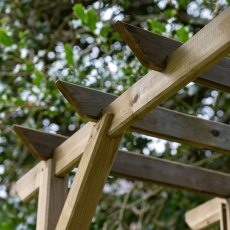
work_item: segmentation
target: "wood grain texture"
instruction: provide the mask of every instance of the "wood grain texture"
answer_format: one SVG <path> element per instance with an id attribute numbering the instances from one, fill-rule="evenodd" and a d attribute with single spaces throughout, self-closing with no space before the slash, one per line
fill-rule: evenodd
<path id="1" fill-rule="evenodd" d="M 113 116 L 112 114 L 105 114 L 102 118 L 95 126 L 93 130 L 91 138 L 89 141 L 81 160 L 75 177 L 66 200 L 65 204 L 57 225 L 56 229 L 59 230 L 67 229 L 70 230 L 80 230 L 89 229 L 90 224 L 93 216 L 104 185 L 113 163 L 120 141 L 121 137 L 113 138 L 108 137 L 107 133 Z"/>
<path id="2" fill-rule="evenodd" d="M 23 126 L 17 125 L 13 125 L 13 129 L 23 142 L 23 143 L 27 145 L 31 153 L 36 159 L 41 160 L 52 158 L 53 151 L 54 151 L 57 146 L 57 144 L 60 145 L 67 138 L 61 135 L 54 135 L 50 133 L 46 133 L 36 130 L 36 132 L 32 129 L 27 128 Z"/>
<path id="3" fill-rule="evenodd" d="M 53 159 L 48 159 L 50 160 L 40 162 L 41 165 L 40 170 L 39 191 L 38 202 L 37 219 L 36 230 L 55 230 L 60 215 L 66 199 L 68 190 L 68 176 L 61 178 L 54 176 L 54 167 L 55 167 Z"/>
<path id="4" fill-rule="evenodd" d="M 225 124 L 209 121 L 177 112 L 172 111 L 161 107 L 158 107 L 142 119 L 132 125 L 130 128 L 133 131 L 144 134 L 169 140 L 192 145 L 197 147 L 210 149 L 217 152 L 226 153 L 230 153 L 230 126 Z M 69 83 L 61 81 L 57 82 L 58 87 L 65 96 L 66 98 L 71 104 L 76 112 L 80 114 L 80 116 L 91 121 L 95 121 L 100 118 L 101 112 L 104 108 L 115 100 L 117 96 Z"/>
<path id="5" fill-rule="evenodd" d="M 228 212 L 227 209 L 227 205 L 223 203 L 221 203 L 221 205 L 220 210 L 221 208 L 220 217 L 220 230 L 228 230 L 230 229 L 229 226 L 230 228 L 229 224 L 229 220 L 228 220 L 229 218 L 227 212 Z"/>
<path id="6" fill-rule="evenodd" d="M 92 122 L 88 122 L 87 124 L 70 137 L 62 144 L 55 149 L 53 158 L 55 162 L 55 175 L 62 176 L 63 176 L 70 172 L 73 167 L 77 165 L 88 144 L 89 139 L 90 139 L 94 124 Z"/>
<path id="7" fill-rule="evenodd" d="M 225 218 L 222 214 L 221 218 L 221 222 L 225 222 L 225 225 L 221 228 L 225 228 L 224 227 L 228 230 L 230 229 L 230 200 L 229 198 L 224 201 L 226 201 L 225 210 L 226 210 L 225 215 L 226 215 Z M 223 206 L 222 207 L 223 209 Z"/>
<path id="8" fill-rule="evenodd" d="M 167 62 L 168 57 L 178 48 L 182 45 L 182 43 L 150 32 L 123 22 L 118 21 L 114 25 L 115 29 L 119 32 L 123 39 L 126 43 L 131 49 L 142 64 L 143 65 L 150 69 L 158 71 L 162 71 L 166 68 Z M 230 67 L 230 59 L 225 58 L 205 73 L 198 77 L 195 82 L 205 86 L 209 87 L 226 92 L 230 93 L 230 79 L 229 75 Z"/>
<path id="9" fill-rule="evenodd" d="M 39 175 L 40 177 L 40 170 L 42 163 L 40 162 L 19 179 L 16 183 L 16 191 L 21 201 L 25 202 L 32 198 L 38 191 L 39 190 L 40 180 Z M 45 137 L 45 134 L 44 135 Z"/>
<path id="10" fill-rule="evenodd" d="M 150 32 L 129 24 L 119 21 L 117 21 L 114 25 L 115 30 L 120 33 L 123 39 L 130 48 L 134 53 L 141 63 L 143 65 L 150 69 L 158 71 L 162 71 L 166 68 L 167 64 L 167 60 L 170 55 L 177 49 L 182 45 L 182 43 Z"/>
<path id="11" fill-rule="evenodd" d="M 200 193 L 204 193 L 214 195 L 221 197 L 230 197 L 230 175 L 198 167 L 174 162 L 153 157 L 149 157 L 124 151 L 119 150 L 111 171 L 111 175 L 127 178 L 128 179 L 145 181 L 192 191 Z M 84 152 L 87 146 L 83 144 L 81 148 L 77 148 L 69 155 L 68 151 L 60 155 L 58 160 L 59 167 L 55 167 L 56 176 L 66 176 L 73 168 L 77 167 Z M 25 194 L 25 190 L 27 195 L 21 195 L 20 197 L 31 196 L 36 187 L 32 186 L 34 182 L 34 171 L 29 172 L 19 180 L 21 185 L 19 191 L 21 194 Z M 78 144 L 81 145 L 79 140 Z M 54 161 L 56 165 L 57 161 Z"/>
<path id="12" fill-rule="evenodd" d="M 222 59 L 230 52 L 230 8 L 228 8 L 214 19 L 188 41 L 181 46 L 169 56 L 167 66 L 162 72 L 151 71 L 131 87 L 118 98 L 106 107 L 103 111 L 103 113 L 114 113 L 114 118 L 108 134 L 112 137 L 116 136 L 122 133 L 134 123 L 155 108 L 155 107 L 169 98 L 179 90 L 190 82 L 195 80 L 198 76 L 205 72 Z"/>
<path id="13" fill-rule="evenodd" d="M 189 227 L 193 230 L 198 230 L 205 229 L 218 222 L 220 222 L 220 220 L 222 213 L 222 205 L 226 205 L 226 199 L 214 198 L 210 200 L 187 212 L 185 214 L 185 220 Z M 228 229 L 224 229 L 222 230 L 226 230 Z"/>
<path id="14" fill-rule="evenodd" d="M 214 195 L 221 197 L 230 197 L 230 183 L 228 182 L 230 175 L 210 170 L 195 166 L 174 162 L 167 160 L 160 159 L 155 157 L 149 157 L 120 150 L 117 155 L 116 159 L 111 172 L 113 176 L 114 175 L 123 177 L 133 179 L 161 184 L 184 189 L 187 190 Z"/>

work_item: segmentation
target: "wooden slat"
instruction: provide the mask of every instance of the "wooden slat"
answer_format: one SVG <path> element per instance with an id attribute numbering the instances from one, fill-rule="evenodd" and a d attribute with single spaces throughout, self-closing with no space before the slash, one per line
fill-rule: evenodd
<path id="1" fill-rule="evenodd" d="M 215 198 L 211 200 L 206 202 L 203 204 L 185 213 L 185 220 L 189 227 L 194 230 L 200 230 L 209 227 L 214 224 L 220 221 L 220 218 L 222 214 L 222 205 L 225 205 L 226 203 L 225 199 Z"/>
<path id="2" fill-rule="evenodd" d="M 39 191 L 38 202 L 37 219 L 36 230 L 55 230 L 60 215 L 65 202 L 67 196 L 68 186 L 68 176 L 61 178 L 54 176 L 54 167 L 55 167 L 53 159 L 48 159 L 50 160 L 40 162 L 41 165 L 40 170 Z"/>
<path id="3" fill-rule="evenodd" d="M 103 114 L 108 113 L 114 113 L 114 117 L 109 132 L 109 136 L 113 137 L 121 134 L 136 121 L 140 119 L 158 105 L 169 98 L 179 90 L 190 82 L 195 80 L 200 75 L 224 58 L 230 51 L 230 8 L 227 8 L 226 10 L 214 19 L 187 42 L 181 46 L 169 56 L 166 69 L 162 72 L 151 71 L 131 87 L 118 98 L 104 109 Z"/>
<path id="4" fill-rule="evenodd" d="M 130 129 L 137 132 L 148 135 L 165 139 L 195 146 L 201 148 L 205 148 L 224 153 L 230 153 L 230 127 L 226 124 L 209 121 L 177 112 L 172 111 L 161 107 L 158 107 L 147 115 L 141 120 L 133 124 Z M 58 80 L 57 85 L 60 90 L 73 107 L 74 109 L 82 118 L 94 121 L 100 118 L 103 109 L 117 98 L 117 96 L 69 83 Z"/>
<path id="5" fill-rule="evenodd" d="M 57 147 L 57 143 L 59 146 L 67 138 L 61 135 L 55 135 L 55 137 L 50 133 L 39 132 L 41 131 L 34 132 L 32 129 L 29 129 L 19 125 L 13 125 L 13 130 L 19 135 L 21 139 L 29 148 L 31 153 L 36 159 L 43 160 L 47 159 L 52 158 L 52 154 L 56 147 Z"/>
<path id="6" fill-rule="evenodd" d="M 113 138 L 108 137 L 107 133 L 113 116 L 112 114 L 105 114 L 102 118 L 102 120 L 96 124 L 93 130 L 91 139 L 89 141 L 81 160 L 75 177 L 71 187 L 61 215 L 56 228 L 58 230 L 68 229 L 69 230 L 80 230 L 89 229 L 90 224 L 93 216 L 105 182 L 112 166 L 120 141 L 121 137 Z"/>
<path id="7" fill-rule="evenodd" d="M 112 175 L 126 178 L 134 180 L 140 180 L 184 189 L 196 192 L 205 193 L 222 197 L 230 197 L 230 175 L 209 170 L 200 167 L 187 165 L 157 158 L 141 155 L 119 150 L 111 172 Z M 57 176 L 64 176 L 79 164 L 82 154 L 85 150 L 87 145 L 82 145 L 82 148 L 77 148 L 69 154 L 68 151 L 60 155 L 58 161 L 54 164 L 59 164 L 58 170 L 55 171 Z M 26 187 L 30 180 L 25 178 L 32 178 L 33 182 L 33 176 L 26 175 L 19 180 L 25 181 L 21 187 L 23 192 Z M 69 138 L 75 140 L 75 135 Z M 57 149 L 60 147 L 57 141 Z M 36 132 L 36 130 L 31 130 L 31 132 Z M 38 133 L 42 136 L 42 131 Z M 69 142 L 69 145 L 73 145 L 73 143 Z M 33 192 L 33 186 L 30 191 Z M 55 158 L 56 152 L 54 155 L 54 160 Z M 53 134 L 55 139 L 56 135 Z M 33 175 L 33 170 L 31 174 Z"/>
<path id="8" fill-rule="evenodd" d="M 33 197 L 38 191 L 39 187 L 40 177 L 39 179 L 40 174 L 40 170 L 42 163 L 40 162 L 30 170 L 22 177 L 16 182 L 16 190 L 19 197 L 22 202 L 26 201 Z M 45 137 L 45 134 L 44 135 Z"/>
<path id="9" fill-rule="evenodd" d="M 157 183 L 159 184 L 172 186 L 186 190 L 195 191 L 199 193 L 204 193 L 214 195 L 221 197 L 230 197 L 230 184 L 228 181 L 230 176 L 227 174 L 214 171 L 195 166 L 174 162 L 153 157 L 149 157 L 145 156 L 122 151 L 119 151 L 116 159 L 112 169 L 112 174 L 115 175 L 133 179 Z"/>
<path id="10" fill-rule="evenodd" d="M 141 63 L 148 68 L 158 71 L 163 71 L 166 67 L 167 62 L 167 58 L 178 48 L 182 45 L 182 43 L 150 32 L 123 22 L 118 21 L 114 25 L 115 29 L 120 33 L 123 39 L 132 50 Z M 194 81 L 198 83 L 208 87 L 227 92 L 230 93 L 230 79 L 229 75 L 230 69 L 230 59 L 226 58 L 221 61 L 212 68 L 202 75 Z"/>
<path id="11" fill-rule="evenodd" d="M 88 144 L 88 142 L 91 136 L 94 125 L 92 122 L 88 122 L 87 124 L 74 134 L 67 140 L 62 144 L 55 149 L 53 158 L 55 162 L 55 174 L 59 176 L 63 176 L 65 175 L 72 170 L 74 165 L 76 168 L 76 166 L 80 160 L 82 155 L 84 152 Z M 71 167 L 69 166 L 71 163 Z"/>

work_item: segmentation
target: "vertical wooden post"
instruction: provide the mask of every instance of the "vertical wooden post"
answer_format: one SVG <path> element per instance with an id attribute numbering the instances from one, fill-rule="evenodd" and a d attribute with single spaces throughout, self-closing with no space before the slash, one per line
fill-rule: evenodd
<path id="1" fill-rule="evenodd" d="M 54 163 L 52 159 L 46 161 L 42 161 L 40 165 L 41 165 L 39 175 L 39 189 L 38 204 L 37 219 L 36 230 L 54 230 L 66 199 L 67 195 L 68 177 L 61 178 L 54 176 Z"/>
<path id="2" fill-rule="evenodd" d="M 57 225 L 56 230 L 88 230 L 97 205 L 99 199 L 105 182 L 112 166 L 118 148 L 120 142 L 121 136 L 114 138 L 108 137 L 108 130 L 110 126 L 113 115 L 111 114 L 105 114 L 99 122 L 94 127 L 89 141 L 85 151 L 81 159 L 77 172 L 65 203 L 64 207 Z"/>
<path id="3" fill-rule="evenodd" d="M 220 221 L 220 229 L 223 230 L 230 230 L 230 199 L 226 199 L 224 203 L 221 203 Z"/>

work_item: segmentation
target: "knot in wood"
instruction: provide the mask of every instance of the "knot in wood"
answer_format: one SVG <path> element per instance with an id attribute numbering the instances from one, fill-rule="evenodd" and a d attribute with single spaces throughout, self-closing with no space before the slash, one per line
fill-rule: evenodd
<path id="1" fill-rule="evenodd" d="M 220 134 L 221 133 L 217 130 L 211 130 L 211 132 L 214 137 L 218 137 Z"/>
<path id="2" fill-rule="evenodd" d="M 133 103 L 136 103 L 139 97 L 139 96 L 140 95 L 136 94 L 133 99 Z"/>

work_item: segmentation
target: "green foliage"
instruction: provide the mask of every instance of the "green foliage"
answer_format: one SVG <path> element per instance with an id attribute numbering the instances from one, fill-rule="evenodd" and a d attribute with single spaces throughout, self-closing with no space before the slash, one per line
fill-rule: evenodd
<path id="1" fill-rule="evenodd" d="M 98 20 L 97 15 L 97 14 L 94 9 L 90 7 L 88 10 L 85 9 L 82 4 L 75 4 L 73 8 L 74 13 L 76 17 L 80 19 L 89 29 L 93 31 L 94 30 L 96 29 L 96 24 Z"/>
<path id="2" fill-rule="evenodd" d="M 9 36 L 7 34 L 5 30 L 4 29 L 0 29 L 0 43 L 4 45 L 5 46 L 11 46 L 13 43 L 13 39 Z"/>
<path id="3" fill-rule="evenodd" d="M 151 31 L 153 32 L 161 35 L 162 33 L 166 31 L 165 26 L 165 24 L 161 23 L 156 19 L 151 19 L 153 20 L 148 20 L 148 22 L 150 26 Z"/>
<path id="4" fill-rule="evenodd" d="M 73 57 L 73 53 L 72 48 L 70 44 L 66 43 L 64 46 L 65 50 L 65 55 L 67 63 L 71 66 L 73 66 L 74 62 Z"/>
<path id="5" fill-rule="evenodd" d="M 189 38 L 189 33 L 187 29 L 185 28 L 187 27 L 181 26 L 180 29 L 177 30 L 176 33 L 178 37 L 179 41 L 184 42 L 186 42 Z"/>
<path id="6" fill-rule="evenodd" d="M 86 15 L 85 10 L 82 4 L 75 4 L 73 8 L 74 13 L 76 17 L 80 19 L 85 23 L 87 22 L 87 13 Z"/>

